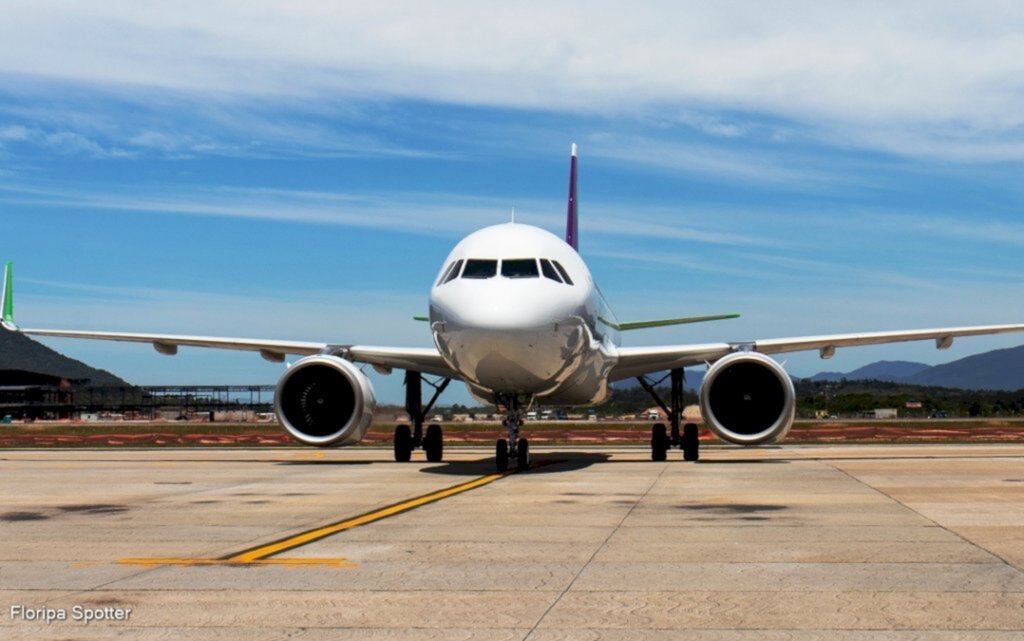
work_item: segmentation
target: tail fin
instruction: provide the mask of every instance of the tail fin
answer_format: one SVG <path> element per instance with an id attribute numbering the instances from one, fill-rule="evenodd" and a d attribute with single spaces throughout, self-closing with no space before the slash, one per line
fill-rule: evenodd
<path id="1" fill-rule="evenodd" d="M 574 142 L 571 147 L 571 159 L 568 204 L 566 234 L 565 240 L 572 247 L 578 251 L 578 218 L 577 195 L 577 146 Z"/>
<path id="2" fill-rule="evenodd" d="M 13 316 L 13 268 L 11 262 L 7 262 L 5 267 L 4 274 L 2 296 L 0 296 L 0 324 L 5 329 L 12 330 L 16 329 Z"/>

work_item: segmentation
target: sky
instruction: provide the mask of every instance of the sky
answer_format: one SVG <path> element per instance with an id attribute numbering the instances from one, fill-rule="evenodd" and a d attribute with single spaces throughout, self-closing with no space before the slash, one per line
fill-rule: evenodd
<path id="1" fill-rule="evenodd" d="M 946 2 L 442 2 L 0 1 L 0 259 L 15 262 L 18 324 L 28 327 L 242 336 L 374 345 L 430 346 L 427 326 L 411 319 L 426 312 L 428 290 L 448 252 L 466 233 L 510 218 L 563 232 L 569 147 L 579 144 L 580 251 L 620 321 L 737 312 L 739 320 L 626 333 L 624 345 L 652 345 L 1024 321 L 1024 5 L 1014 1 Z M 272 384 L 284 369 L 250 354 L 184 348 L 170 359 L 145 346 L 62 339 L 44 343 L 137 384 Z M 938 363 L 1024 342 L 1020 336 L 959 339 L 950 351 L 936 351 L 932 342 L 840 350 L 830 362 L 813 352 L 783 357 L 794 375 L 855 368 L 883 358 Z M 370 373 L 381 401 L 401 400 L 401 377 Z M 466 402 L 462 386 L 441 401 Z"/>

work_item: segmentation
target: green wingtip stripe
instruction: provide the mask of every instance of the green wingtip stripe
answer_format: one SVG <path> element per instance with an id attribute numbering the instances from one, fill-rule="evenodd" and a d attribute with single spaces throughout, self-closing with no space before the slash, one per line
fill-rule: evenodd
<path id="1" fill-rule="evenodd" d="M 3 303 L 2 318 L 5 323 L 13 324 L 13 268 L 11 262 L 6 262 L 5 275 L 3 293 Z"/>
<path id="2" fill-rule="evenodd" d="M 413 320 L 418 321 L 425 322 L 429 322 L 429 318 L 424 316 L 415 316 L 414 315 Z"/>

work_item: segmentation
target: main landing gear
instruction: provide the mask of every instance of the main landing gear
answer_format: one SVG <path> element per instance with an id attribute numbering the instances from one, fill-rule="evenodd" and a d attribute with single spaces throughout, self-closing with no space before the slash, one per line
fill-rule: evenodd
<path id="1" fill-rule="evenodd" d="M 680 427 L 683 410 L 683 393 L 685 374 L 682 368 L 672 369 L 669 375 L 653 383 L 644 376 L 636 377 L 640 384 L 651 396 L 667 415 L 670 422 L 671 433 L 664 423 L 657 423 L 652 427 L 651 444 L 651 456 L 653 461 L 665 461 L 669 450 L 674 447 L 679 447 L 683 452 L 683 459 L 687 461 L 699 461 L 699 447 L 698 426 L 690 422 Z M 654 387 L 671 377 L 670 404 L 666 405 Z"/>
<path id="2" fill-rule="evenodd" d="M 394 457 L 397 462 L 409 462 L 414 449 L 422 446 L 428 462 L 441 462 L 443 458 L 443 432 L 441 426 L 437 424 L 427 425 L 425 434 L 423 429 L 426 418 L 440 395 L 450 383 L 450 379 L 444 379 L 438 383 L 427 380 L 420 372 L 405 371 L 406 398 L 405 409 L 413 425 L 412 429 L 408 424 L 400 424 L 396 426 L 394 434 Z M 435 391 L 425 407 L 422 402 L 422 386 L 424 382 L 433 387 Z"/>
<path id="3" fill-rule="evenodd" d="M 515 459 L 516 468 L 521 471 L 528 469 L 530 464 L 529 443 L 526 438 L 520 438 L 519 434 L 523 419 L 522 403 L 517 396 L 501 396 L 496 400 L 506 408 L 506 417 L 503 422 L 507 429 L 507 438 L 501 438 L 496 441 L 495 455 L 496 469 L 498 473 L 505 473 L 509 468 L 511 460 Z"/>

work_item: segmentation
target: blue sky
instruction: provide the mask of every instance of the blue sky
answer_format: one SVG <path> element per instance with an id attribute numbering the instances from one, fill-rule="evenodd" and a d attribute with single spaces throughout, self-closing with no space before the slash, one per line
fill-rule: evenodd
<path id="1" fill-rule="evenodd" d="M 739 320 L 626 334 L 631 345 L 1007 322 L 1024 320 L 1024 185 L 1024 40 L 1024 9 L 1012 2 L 952 3 L 795 3 L 612 3 L 373 3 L 179 2 L 171 6 L 99 1 L 0 4 L 0 258 L 16 263 L 18 321 L 25 326 L 229 335 L 385 345 L 430 345 L 425 325 L 410 318 L 425 311 L 427 291 L 447 251 L 466 233 L 509 217 L 558 231 L 563 227 L 569 144 L 580 145 L 581 250 L 620 320 L 739 311 Z M 168 359 L 143 346 L 48 340 L 58 350 L 142 384 L 273 383 L 283 368 L 251 355 L 187 349 Z M 1024 342 L 1020 337 L 961 339 L 946 353 L 929 343 L 842 350 L 828 363 L 813 354 L 789 356 L 786 367 L 798 375 L 853 368 L 883 358 L 935 363 Z M 372 376 L 383 401 L 400 398 L 400 378 Z M 461 389 L 444 400 L 466 400 Z"/>

